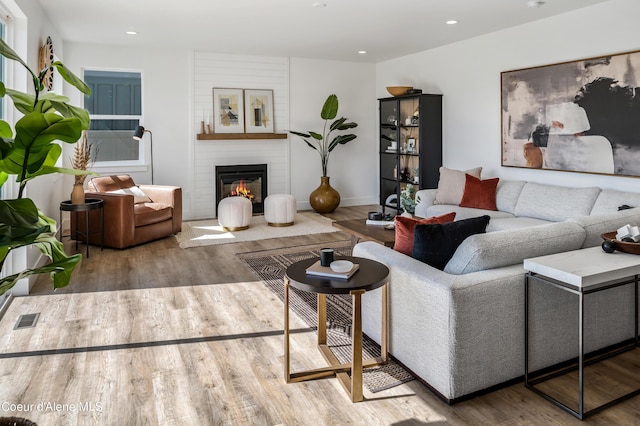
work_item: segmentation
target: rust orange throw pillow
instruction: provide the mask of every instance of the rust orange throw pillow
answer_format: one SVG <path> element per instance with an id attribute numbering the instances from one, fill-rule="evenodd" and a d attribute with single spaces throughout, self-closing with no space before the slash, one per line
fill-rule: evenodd
<path id="1" fill-rule="evenodd" d="M 455 219 L 456 213 L 452 212 L 440 216 L 423 219 L 417 219 L 401 216 L 395 216 L 395 237 L 394 250 L 402 253 L 411 257 L 414 243 L 414 229 L 417 224 L 441 224 L 451 222 Z"/>
<path id="2" fill-rule="evenodd" d="M 496 201 L 496 188 L 500 178 L 496 178 L 481 180 L 466 173 L 465 178 L 465 185 L 462 199 L 459 205 L 462 207 L 469 207 L 488 210 L 497 210 Z"/>

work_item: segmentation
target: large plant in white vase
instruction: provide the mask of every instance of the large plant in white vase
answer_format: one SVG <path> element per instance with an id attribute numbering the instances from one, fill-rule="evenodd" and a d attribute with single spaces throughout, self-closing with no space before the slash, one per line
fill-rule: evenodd
<path id="1" fill-rule="evenodd" d="M 309 147 L 317 151 L 321 159 L 322 173 L 320 186 L 311 193 L 309 200 L 312 207 L 317 213 L 331 213 L 337 208 L 340 202 L 340 194 L 333 188 L 329 185 L 329 176 L 327 176 L 327 170 L 330 153 L 337 147 L 345 144 L 357 138 L 355 134 L 336 134 L 331 138 L 333 131 L 344 131 L 358 126 L 355 122 L 348 122 L 346 117 L 341 117 L 336 119 L 339 107 L 338 99 L 335 94 L 331 94 L 326 100 L 322 108 L 320 115 L 324 122 L 322 133 L 311 131 L 307 133 L 292 131 L 290 133 L 301 137 Z"/>
<path id="2" fill-rule="evenodd" d="M 57 141 L 76 143 L 84 130 L 89 128 L 89 115 L 86 110 L 69 104 L 69 98 L 51 92 L 43 93 L 45 76 L 50 69 L 54 69 L 70 84 L 86 94 L 91 94 L 88 86 L 59 62 L 52 63 L 36 74 L 27 65 L 5 42 L 0 39 L 0 55 L 20 63 L 30 74 L 33 85 L 34 93 L 26 93 L 7 88 L 0 81 L 0 97 L 9 96 L 17 110 L 24 115 L 15 123 L 15 132 L 6 121 L 0 119 L 0 188 L 8 181 L 9 177 L 14 176 L 18 186 L 17 199 L 0 200 L 0 271 L 11 252 L 21 247 L 36 246 L 50 261 L 47 265 L 18 271 L 0 278 L 0 295 L 11 289 L 20 279 L 37 274 L 49 273 L 55 289 L 68 285 L 73 270 L 82 258 L 80 254 L 66 255 L 63 244 L 56 238 L 56 221 L 44 215 L 31 199 L 26 197 L 25 189 L 28 182 L 37 177 L 54 173 L 81 175 L 91 172 L 56 167 L 56 163 L 62 152 L 62 147 Z"/>

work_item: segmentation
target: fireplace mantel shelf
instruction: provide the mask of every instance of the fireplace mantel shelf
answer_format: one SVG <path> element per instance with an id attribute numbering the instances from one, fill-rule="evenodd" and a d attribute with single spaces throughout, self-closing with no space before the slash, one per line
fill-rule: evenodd
<path id="1" fill-rule="evenodd" d="M 287 133 L 210 133 L 208 134 L 197 134 L 197 140 L 228 140 L 251 139 L 253 140 L 258 139 L 287 139 Z"/>

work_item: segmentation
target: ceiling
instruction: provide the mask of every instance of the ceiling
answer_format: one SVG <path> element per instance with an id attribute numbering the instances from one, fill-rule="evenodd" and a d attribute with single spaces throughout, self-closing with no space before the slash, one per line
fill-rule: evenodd
<path id="1" fill-rule="evenodd" d="M 300 57 L 349 61 L 378 62 L 414 53 L 596 4 L 607 0 L 546 0 L 543 6 L 536 8 L 528 7 L 528 0 L 263 0 L 39 0 L 45 11 L 65 41 L 118 45 L 186 49 L 254 55 Z M 446 25 L 445 20 L 458 20 L 457 25 Z M 126 35 L 129 30 L 137 31 L 138 35 Z"/>

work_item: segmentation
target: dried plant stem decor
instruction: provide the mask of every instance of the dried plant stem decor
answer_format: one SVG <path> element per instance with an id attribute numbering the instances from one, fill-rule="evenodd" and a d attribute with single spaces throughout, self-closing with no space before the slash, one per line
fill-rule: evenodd
<path id="1" fill-rule="evenodd" d="M 86 171 L 90 169 L 94 161 L 95 156 L 92 157 L 92 145 L 88 143 L 86 131 L 83 131 L 80 141 L 77 142 L 74 149 L 74 156 L 72 160 L 72 165 L 74 169 Z M 87 175 L 83 174 L 81 175 L 76 175 L 71 197 L 72 204 L 83 204 L 85 201 L 84 190 L 83 186 Z"/>

